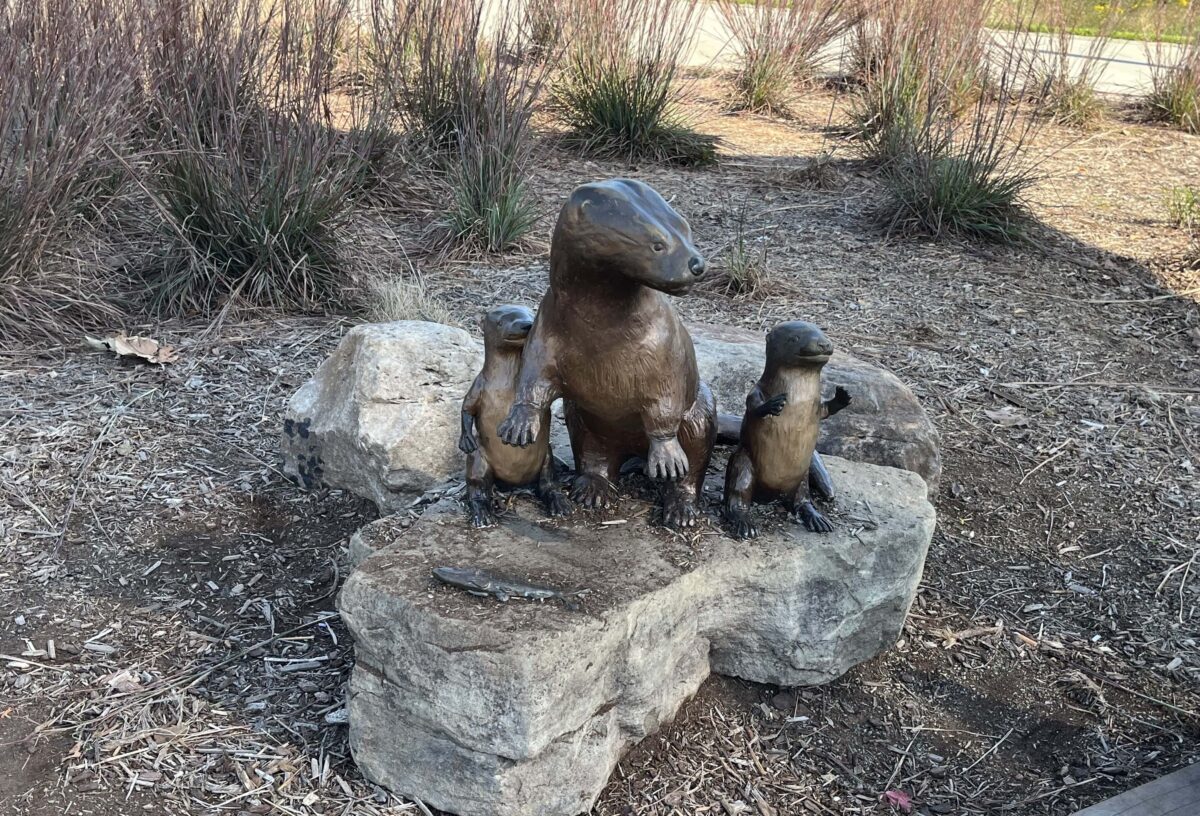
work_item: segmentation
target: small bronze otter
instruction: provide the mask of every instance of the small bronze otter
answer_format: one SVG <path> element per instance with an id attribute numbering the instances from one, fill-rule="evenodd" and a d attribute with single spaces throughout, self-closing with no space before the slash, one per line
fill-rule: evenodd
<path id="1" fill-rule="evenodd" d="M 817 326 L 800 320 L 777 325 L 767 336 L 765 370 L 748 397 L 738 445 L 727 465 L 723 511 L 737 538 L 752 538 L 758 534 L 749 510 L 754 499 L 771 500 L 782 497 L 789 502 L 792 517 L 814 532 L 830 532 L 833 526 L 813 506 L 810 495 L 810 470 L 820 421 L 850 404 L 849 394 L 840 386 L 831 400 L 821 402 L 820 371 L 833 353 L 833 344 Z"/>
<path id="2" fill-rule="evenodd" d="M 463 400 L 459 447 L 467 456 L 468 513 L 474 526 L 483 527 L 494 523 L 493 488 L 496 481 L 511 487 L 524 486 L 536 482 L 536 490 L 551 517 L 570 513 L 570 502 L 556 482 L 554 460 L 549 443 L 549 403 L 545 406 L 539 433 L 531 445 L 520 449 L 498 443 L 494 430 L 512 408 L 520 367 L 521 354 L 534 322 L 534 314 L 523 306 L 508 305 L 491 309 L 480 322 L 484 337 L 484 366 Z"/>
<path id="3" fill-rule="evenodd" d="M 516 402 L 497 434 L 507 445 L 528 446 L 544 432 L 546 406 L 561 395 L 577 470 L 571 497 L 587 507 L 609 507 L 615 503 L 614 481 L 627 458 L 643 457 L 647 476 L 666 481 L 662 514 L 668 526 L 692 527 L 700 517 L 699 497 L 716 431 L 716 405 L 709 388 L 699 379 L 693 343 L 667 295 L 684 295 L 705 272 L 705 263 L 691 242 L 690 226 L 653 188 L 637 180 L 619 179 L 578 186 L 561 210 L 552 239 L 550 281 L 524 354 Z"/>

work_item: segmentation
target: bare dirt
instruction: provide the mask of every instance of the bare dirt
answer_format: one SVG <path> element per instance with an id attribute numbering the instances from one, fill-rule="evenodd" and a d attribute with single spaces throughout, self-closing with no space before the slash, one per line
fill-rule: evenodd
<path id="1" fill-rule="evenodd" d="M 1064 814 L 1200 759 L 1200 563 L 1200 308 L 1200 276 L 1179 263 L 1189 238 L 1168 223 L 1164 198 L 1172 185 L 1200 186 L 1200 138 L 1141 124 L 1124 110 L 1090 134 L 1048 128 L 1039 138 L 1045 176 L 1029 203 L 1040 223 L 1031 246 L 1016 249 L 888 238 L 872 219 L 879 183 L 830 132 L 842 110 L 831 94 L 812 93 L 791 122 L 721 113 L 716 82 L 704 82 L 697 108 L 725 139 L 720 167 L 696 171 L 583 160 L 549 146 L 534 179 L 547 233 L 562 196 L 580 181 L 629 174 L 656 185 L 691 222 L 719 280 L 678 305 L 688 319 L 761 328 L 798 316 L 820 323 L 843 349 L 893 370 L 916 391 L 941 433 L 944 463 L 938 527 L 923 586 L 897 647 L 825 687 L 789 691 L 714 677 L 672 723 L 625 758 L 595 810 L 597 814 L 877 814 L 910 803 L 923 814 Z M 277 438 L 283 404 L 352 324 L 342 319 L 248 317 L 207 331 L 200 322 L 132 327 L 179 347 L 180 362 L 157 369 L 76 346 L 0 350 L 0 810 L 33 815 L 68 813 L 420 813 L 422 805 L 391 799 L 357 775 L 339 716 L 353 650 L 334 613 L 334 595 L 345 573 L 346 537 L 376 514 L 352 496 L 301 492 L 278 472 Z M 497 301 L 536 303 L 545 282 L 545 244 L 521 254 L 478 262 L 421 261 L 425 282 L 463 326 Z M 738 225 L 767 248 L 770 279 L 757 293 L 729 297 L 719 276 Z M 836 147 L 822 185 L 813 185 L 809 162 Z M 400 221 L 398 235 L 422 225 Z"/>

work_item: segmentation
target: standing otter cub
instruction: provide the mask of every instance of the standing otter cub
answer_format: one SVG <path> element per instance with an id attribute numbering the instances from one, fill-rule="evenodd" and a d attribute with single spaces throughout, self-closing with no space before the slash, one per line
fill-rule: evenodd
<path id="1" fill-rule="evenodd" d="M 570 502 L 557 485 L 553 457 L 549 443 L 549 404 L 545 408 L 539 433 L 531 446 L 520 448 L 500 444 L 494 430 L 512 408 L 520 368 L 521 354 L 534 321 L 534 315 L 526 307 L 510 305 L 495 308 L 488 312 L 481 322 L 484 338 L 484 365 L 463 400 L 459 448 L 468 455 L 467 477 L 469 517 L 476 528 L 487 526 L 495 522 L 492 499 L 495 480 L 512 487 L 528 485 L 536 481 L 536 490 L 551 517 L 570 513 Z"/>
<path id="2" fill-rule="evenodd" d="M 739 445 L 727 465 L 723 511 L 737 538 L 752 538 L 758 534 L 749 511 L 753 500 L 786 499 L 794 519 L 815 532 L 830 532 L 833 526 L 811 504 L 809 476 L 820 420 L 839 411 L 851 402 L 848 393 L 840 386 L 831 400 L 821 402 L 820 372 L 833 353 L 833 343 L 817 326 L 795 320 L 775 327 L 767 337 L 766 362 L 763 374 L 747 398 Z"/>
<path id="3" fill-rule="evenodd" d="M 710 390 L 699 378 L 693 343 L 668 295 L 684 295 L 705 273 L 705 262 L 692 243 L 689 224 L 653 189 L 640 181 L 618 179 L 579 186 L 560 210 L 551 245 L 549 285 L 524 352 L 516 400 L 497 434 L 507 445 L 525 446 L 544 433 L 545 410 L 556 397 L 562 397 L 577 473 L 571 492 L 576 502 L 592 508 L 613 506 L 616 494 L 613 483 L 626 459 L 643 458 L 647 476 L 664 481 L 663 520 L 670 527 L 693 527 L 701 517 L 700 493 L 716 432 L 716 405 Z"/>

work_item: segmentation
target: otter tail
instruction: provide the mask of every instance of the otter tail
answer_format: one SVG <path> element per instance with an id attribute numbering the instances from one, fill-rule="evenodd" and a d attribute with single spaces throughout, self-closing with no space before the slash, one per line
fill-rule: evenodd
<path id="1" fill-rule="evenodd" d="M 743 416 L 723 412 L 718 414 L 717 421 L 717 442 L 725 444 L 735 444 L 739 441 Z"/>

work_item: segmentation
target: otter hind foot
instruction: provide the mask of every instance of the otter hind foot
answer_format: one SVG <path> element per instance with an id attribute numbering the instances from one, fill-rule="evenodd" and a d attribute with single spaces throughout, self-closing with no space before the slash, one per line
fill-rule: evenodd
<path id="1" fill-rule="evenodd" d="M 804 525 L 809 531 L 823 533 L 832 532 L 833 526 L 815 507 L 811 502 L 806 500 L 798 504 L 792 513 L 793 520 Z"/>
<path id="2" fill-rule="evenodd" d="M 682 529 L 695 527 L 701 518 L 702 514 L 695 497 L 683 492 L 670 491 L 663 497 L 663 521 L 666 526 L 676 529 Z"/>
<path id="3" fill-rule="evenodd" d="M 645 473 L 649 478 L 662 480 L 677 481 L 688 475 L 689 463 L 687 455 L 677 437 L 670 437 L 665 439 L 651 439 L 645 467 Z"/>
<path id="4" fill-rule="evenodd" d="M 585 474 L 576 475 L 572 485 L 570 498 L 578 505 L 588 509 L 610 509 L 616 506 L 618 498 L 618 492 L 614 485 L 606 478 L 597 474 Z"/>
<path id="5" fill-rule="evenodd" d="M 752 539 L 757 537 L 758 530 L 749 511 L 742 509 L 726 509 L 725 516 L 730 526 L 731 532 L 734 537 L 740 539 Z"/>
<path id="6" fill-rule="evenodd" d="M 492 526 L 496 523 L 496 517 L 490 498 L 486 496 L 470 497 L 467 503 L 469 518 L 473 527 L 480 528 Z"/>
<path id="7" fill-rule="evenodd" d="M 563 491 L 556 488 L 550 490 L 544 491 L 541 497 L 548 515 L 552 517 L 563 517 L 568 516 L 573 512 L 574 507 L 570 499 Z"/>

